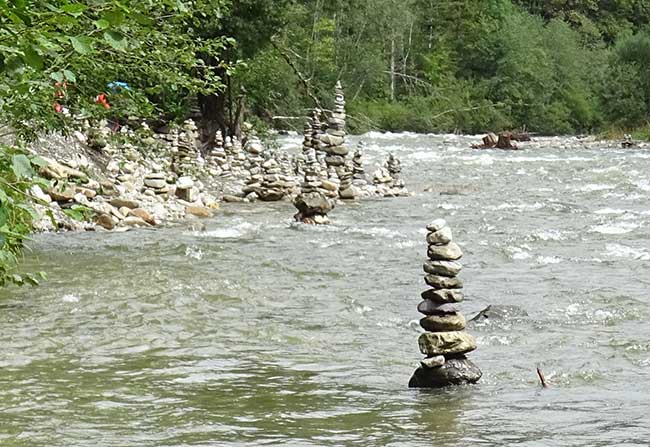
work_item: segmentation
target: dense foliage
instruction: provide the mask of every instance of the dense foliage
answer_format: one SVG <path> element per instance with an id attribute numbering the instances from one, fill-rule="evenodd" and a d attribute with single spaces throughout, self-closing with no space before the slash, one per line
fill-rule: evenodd
<path id="1" fill-rule="evenodd" d="M 291 3 L 286 9 L 286 25 L 275 35 L 276 45 L 262 50 L 248 62 L 248 69 L 238 71 L 238 79 L 250 90 L 255 114 L 269 118 L 278 115 L 301 115 L 312 102 L 305 94 L 300 76 L 309 81 L 310 87 L 319 97 L 326 98 L 335 80 L 341 78 L 347 90 L 352 127 L 359 132 L 372 127 L 389 130 L 482 132 L 489 129 L 524 128 L 543 134 L 594 132 L 613 127 L 624 129 L 645 126 L 650 100 L 646 71 L 650 56 L 647 51 L 650 35 L 645 27 L 650 18 L 650 7 L 641 2 L 602 0 L 568 1 L 488 0 L 397 0 L 345 1 L 302 0 Z M 290 121 L 275 120 L 274 125 L 292 125 Z M 297 71 L 283 63 L 289 56 Z"/>

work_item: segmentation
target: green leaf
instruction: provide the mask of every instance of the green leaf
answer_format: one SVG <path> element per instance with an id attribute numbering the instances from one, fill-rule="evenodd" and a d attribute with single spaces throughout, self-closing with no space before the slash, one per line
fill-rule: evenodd
<path id="1" fill-rule="evenodd" d="M 45 167 L 49 165 L 49 162 L 43 158 L 39 156 L 33 156 L 30 160 L 33 165 L 40 167 Z"/>
<path id="2" fill-rule="evenodd" d="M 108 44 L 112 47 L 117 50 L 126 50 L 128 47 L 128 42 L 124 35 L 118 32 L 112 31 L 104 32 L 104 38 Z"/>
<path id="3" fill-rule="evenodd" d="M 0 188 L 0 205 L 4 205 L 5 204 L 13 202 L 11 201 L 9 196 L 8 196 L 4 190 L 5 189 Z"/>
<path id="4" fill-rule="evenodd" d="M 28 47 L 24 52 L 24 59 L 27 64 L 33 68 L 37 70 L 42 70 L 43 66 L 43 59 L 33 47 Z"/>
<path id="5" fill-rule="evenodd" d="M 93 22 L 96 27 L 100 30 L 104 30 L 110 27 L 111 24 L 110 23 L 107 19 L 100 19 Z"/>
<path id="6" fill-rule="evenodd" d="M 115 11 L 110 11 L 104 14 L 103 20 L 105 20 L 110 23 L 111 26 L 116 27 L 121 25 L 124 21 L 125 17 L 123 12 L 118 10 L 113 10 Z"/>
<path id="7" fill-rule="evenodd" d="M 23 154 L 17 154 L 12 157 L 12 168 L 14 173 L 17 178 L 29 178 L 34 177 L 35 173 L 27 156 Z"/>
<path id="8" fill-rule="evenodd" d="M 7 222 L 9 216 L 9 212 L 7 207 L 3 206 L 1 207 L 0 208 L 0 226 L 4 226 Z"/>
<path id="9" fill-rule="evenodd" d="M 76 82 L 76 77 L 74 74 L 74 73 L 67 69 L 66 68 L 63 72 L 66 80 L 71 82 L 72 83 Z"/>
<path id="10" fill-rule="evenodd" d="M 64 79 L 64 77 L 63 72 L 54 72 L 50 74 L 50 78 L 60 83 L 63 83 Z"/>
<path id="11" fill-rule="evenodd" d="M 92 52 L 92 39 L 85 37 L 76 37 L 70 36 L 70 40 L 73 47 L 76 52 L 82 55 L 86 55 Z"/>
<path id="12" fill-rule="evenodd" d="M 61 10 L 74 17 L 78 17 L 83 14 L 84 11 L 88 8 L 87 5 L 86 5 L 79 3 L 76 3 L 72 4 L 68 4 L 61 7 Z"/>

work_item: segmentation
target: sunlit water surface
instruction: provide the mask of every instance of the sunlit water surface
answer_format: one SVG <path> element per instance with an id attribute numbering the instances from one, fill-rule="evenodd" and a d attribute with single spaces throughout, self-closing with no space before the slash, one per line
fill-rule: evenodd
<path id="1" fill-rule="evenodd" d="M 577 446 L 648 445 L 650 386 L 650 152 L 601 148 L 562 149 L 561 140 L 547 148 L 513 152 L 473 151 L 464 137 L 366 134 L 368 173 L 392 151 L 402 159 L 404 176 L 414 197 L 366 201 L 336 207 L 329 227 L 297 226 L 290 222 L 294 209 L 289 203 L 226 206 L 201 232 L 186 226 L 124 233 L 38 235 L 25 262 L 25 269 L 48 271 L 49 279 L 41 288 L 3 289 L 0 304 L 0 446 L 205 446 L 272 445 L 293 446 L 445 446 L 474 445 Z M 464 251 L 465 315 L 470 316 L 490 304 L 520 305 L 529 316 L 470 327 L 479 347 L 470 357 L 485 373 L 479 385 L 439 391 L 409 390 L 406 385 L 420 358 L 416 306 L 423 287 L 421 264 L 426 255 L 424 224 L 437 217 L 447 219 Z M 543 369 L 552 387 L 541 391 L 535 368 Z M 301 143 L 295 136 L 279 141 L 291 151 Z"/>

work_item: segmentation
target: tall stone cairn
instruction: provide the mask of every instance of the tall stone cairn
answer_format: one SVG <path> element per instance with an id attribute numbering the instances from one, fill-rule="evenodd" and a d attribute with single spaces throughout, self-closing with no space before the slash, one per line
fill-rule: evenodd
<path id="1" fill-rule="evenodd" d="M 420 335 L 418 342 L 421 353 L 427 356 L 420 362 L 421 366 L 415 371 L 409 382 L 410 388 L 437 388 L 453 385 L 476 383 L 483 375 L 476 365 L 466 358 L 465 354 L 476 349 L 475 338 L 465 331 L 466 321 L 457 304 L 463 301 L 462 282 L 457 276 L 463 267 L 458 261 L 463 255 L 459 246 L 452 241 L 452 232 L 444 219 L 437 219 L 427 226 L 428 260 L 424 263 L 425 281 L 430 288 L 421 294 L 423 300 L 418 306 L 418 311 L 425 315 L 419 322 L 425 332 Z"/>
<path id="2" fill-rule="evenodd" d="M 199 159 L 199 152 L 197 144 L 197 128 L 195 124 L 192 120 L 188 120 L 183 124 L 183 128 L 178 137 L 178 145 L 174 154 L 173 165 L 173 171 L 180 176 L 190 176 L 194 175 L 196 170 Z"/>
<path id="3" fill-rule="evenodd" d="M 327 154 L 325 159 L 329 172 L 333 171 L 336 175 L 330 175 L 330 180 L 334 179 L 337 186 L 336 194 L 343 199 L 354 199 L 356 195 L 355 191 L 351 187 L 352 170 L 350 165 L 346 163 L 346 158 L 349 154 L 349 150 L 345 144 L 346 132 L 346 123 L 345 98 L 341 83 L 338 81 L 335 87 L 335 101 L 334 108 L 328 120 L 326 133 L 320 137 L 324 150 Z"/>

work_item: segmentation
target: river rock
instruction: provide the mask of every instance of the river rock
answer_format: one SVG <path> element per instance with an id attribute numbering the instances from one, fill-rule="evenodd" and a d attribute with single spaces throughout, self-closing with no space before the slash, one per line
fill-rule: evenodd
<path id="1" fill-rule="evenodd" d="M 199 217 L 205 218 L 212 217 L 212 212 L 208 209 L 204 207 L 199 206 L 195 206 L 191 205 L 193 206 L 187 206 L 185 209 L 186 214 L 193 215 Z"/>
<path id="2" fill-rule="evenodd" d="M 435 289 L 459 289 L 463 287 L 462 281 L 457 277 L 449 277 L 445 276 L 433 275 L 430 274 L 425 276 L 425 281 L 427 284 Z"/>
<path id="3" fill-rule="evenodd" d="M 435 356 L 433 357 L 428 357 L 424 359 L 420 362 L 423 367 L 428 368 L 434 368 L 439 367 L 445 364 L 446 360 L 444 356 Z"/>
<path id="4" fill-rule="evenodd" d="M 154 218 L 149 212 L 144 209 L 140 208 L 134 208 L 136 209 L 131 209 L 129 214 L 140 218 L 150 225 L 156 225 L 156 222 Z"/>
<path id="5" fill-rule="evenodd" d="M 139 207 L 139 202 L 135 200 L 131 200 L 122 198 L 115 198 L 109 201 L 109 203 L 113 206 L 119 209 L 120 208 L 125 207 L 130 209 L 134 209 Z"/>
<path id="6" fill-rule="evenodd" d="M 294 204 L 298 210 L 302 213 L 304 217 L 309 217 L 315 214 L 328 214 L 333 208 L 331 202 L 323 195 L 313 191 L 312 193 L 302 194 L 295 199 Z"/>
<path id="7" fill-rule="evenodd" d="M 417 308 L 418 312 L 419 312 L 425 315 L 441 315 L 454 313 L 459 312 L 460 309 L 457 303 L 450 303 L 440 304 L 430 300 L 424 300 L 420 302 Z"/>
<path id="8" fill-rule="evenodd" d="M 144 181 L 144 185 L 155 189 L 161 189 L 167 186 L 167 182 L 163 179 L 151 178 L 146 178 Z"/>
<path id="9" fill-rule="evenodd" d="M 466 320 L 462 314 L 458 312 L 441 315 L 429 315 L 421 319 L 420 322 L 421 327 L 427 331 L 435 332 L 454 331 L 462 331 L 466 326 Z"/>
<path id="10" fill-rule="evenodd" d="M 429 259 L 434 260 L 441 260 L 454 261 L 460 259 L 463 255 L 462 251 L 458 245 L 453 242 L 448 243 L 450 244 L 442 245 L 429 245 L 428 250 L 428 255 Z"/>
<path id="11" fill-rule="evenodd" d="M 421 297 L 425 300 L 430 300 L 434 302 L 442 304 L 447 303 L 458 303 L 464 301 L 464 294 L 458 289 L 430 289 L 426 291 L 421 293 Z"/>
<path id="12" fill-rule="evenodd" d="M 435 220 L 426 226 L 428 227 L 426 227 L 429 232 L 436 232 L 447 226 L 447 224 L 446 220 L 442 219 L 437 219 Z"/>
<path id="13" fill-rule="evenodd" d="M 452 236 L 452 230 L 448 227 L 444 227 L 439 230 L 435 232 L 432 232 L 427 235 L 427 243 L 434 245 L 445 245 L 451 242 L 453 237 Z"/>
<path id="14" fill-rule="evenodd" d="M 429 368 L 422 366 L 415 371 L 409 382 L 409 387 L 414 388 L 439 388 L 454 385 L 472 384 L 477 382 L 482 376 L 480 369 L 472 362 L 463 356 L 456 358 L 447 359 L 444 365 L 436 368 Z"/>
<path id="15" fill-rule="evenodd" d="M 423 268 L 425 272 L 430 274 L 443 276 L 454 277 L 458 275 L 462 269 L 462 265 L 460 263 L 453 261 L 433 261 L 429 260 L 424 263 Z"/>
<path id="16" fill-rule="evenodd" d="M 95 223 L 100 226 L 108 230 L 113 230 L 115 226 L 115 224 L 113 220 L 109 214 L 100 214 L 96 219 Z"/>
<path id="17" fill-rule="evenodd" d="M 466 332 L 462 331 L 450 331 L 448 332 L 426 332 L 420 335 L 418 342 L 421 353 L 430 356 L 457 354 L 462 354 L 476 350 L 476 342 L 473 336 Z"/>

